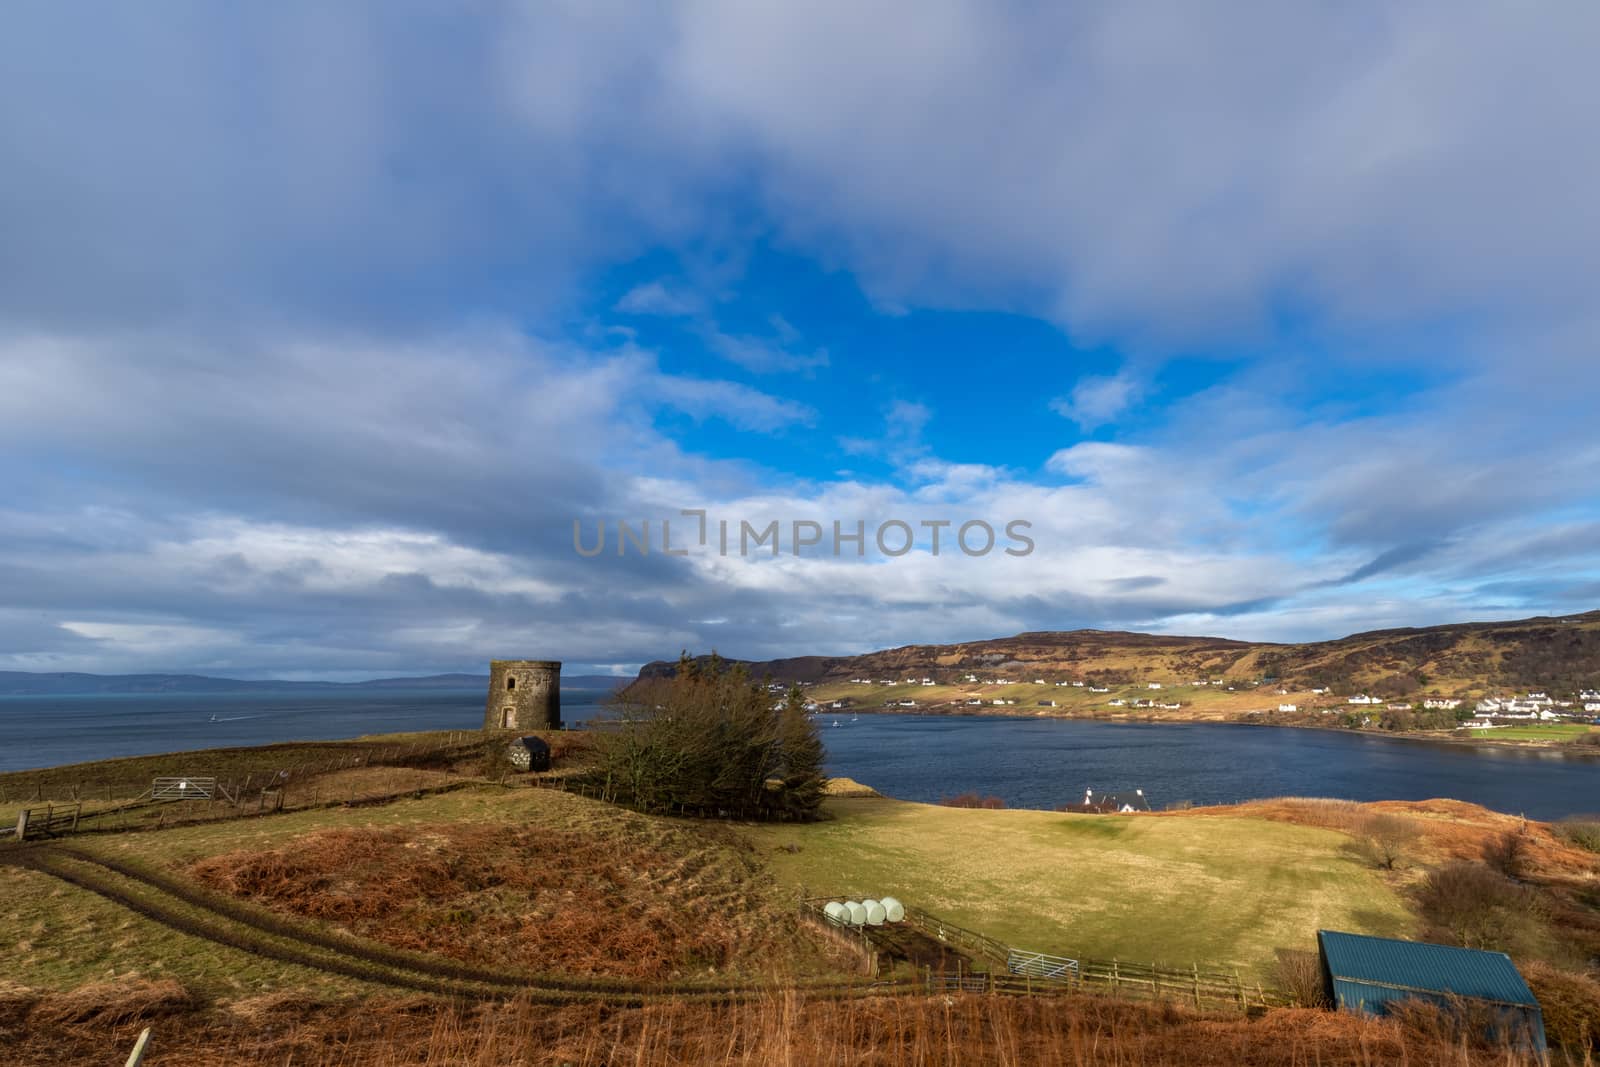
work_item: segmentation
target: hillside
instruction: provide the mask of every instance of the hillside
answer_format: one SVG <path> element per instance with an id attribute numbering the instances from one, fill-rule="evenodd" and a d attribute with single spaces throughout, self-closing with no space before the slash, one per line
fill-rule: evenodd
<path id="1" fill-rule="evenodd" d="M 1327 687 L 1337 694 L 1364 692 L 1397 697 L 1423 692 L 1459 695 L 1538 688 L 1567 692 L 1600 685 L 1600 610 L 1573 616 L 1373 631 L 1327 641 L 1293 644 L 1255 643 L 1212 637 L 1171 636 L 1095 630 L 1023 633 L 1010 637 L 946 645 L 915 645 L 844 657 L 808 656 L 748 663 L 754 675 L 784 682 L 837 683 L 856 678 L 899 681 L 927 677 L 940 684 L 958 683 L 969 673 L 981 678 L 1075 680 L 1106 685 L 1181 684 L 1204 680 L 1248 684 L 1273 680 L 1292 690 Z M 645 665 L 640 678 L 670 675 L 676 664 L 665 661 Z"/>

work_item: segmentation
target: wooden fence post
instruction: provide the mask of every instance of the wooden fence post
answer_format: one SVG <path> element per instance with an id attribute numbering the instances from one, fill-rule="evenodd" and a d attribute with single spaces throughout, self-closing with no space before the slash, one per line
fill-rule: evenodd
<path id="1" fill-rule="evenodd" d="M 1197 1009 L 1201 1008 L 1201 998 L 1199 974 L 1197 963 L 1193 964 L 1194 984 L 1194 996 Z"/>

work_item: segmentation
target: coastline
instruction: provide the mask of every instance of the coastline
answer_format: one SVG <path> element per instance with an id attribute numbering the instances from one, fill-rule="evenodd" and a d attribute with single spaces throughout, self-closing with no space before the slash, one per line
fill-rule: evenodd
<path id="1" fill-rule="evenodd" d="M 1452 732 L 1363 730 L 1312 722 L 1265 721 L 1236 718 L 1150 716 L 1093 716 L 1066 714 L 1046 709 L 1022 715 L 1011 709 L 943 704 L 911 708 L 885 706 L 838 709 L 841 714 L 914 715 L 950 717 L 1000 718 L 1027 721 L 1046 719 L 1132 726 L 1209 725 L 1309 730 L 1390 740 L 1453 745 L 1473 748 L 1550 751 L 1574 759 L 1600 759 L 1600 747 L 1577 746 L 1568 741 L 1459 736 Z M 816 712 L 817 719 L 825 718 L 829 709 Z"/>

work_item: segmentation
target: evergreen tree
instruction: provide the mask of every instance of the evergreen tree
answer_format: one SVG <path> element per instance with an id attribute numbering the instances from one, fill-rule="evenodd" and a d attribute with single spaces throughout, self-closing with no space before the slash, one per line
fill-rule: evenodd
<path id="1" fill-rule="evenodd" d="M 825 793 L 827 779 L 823 772 L 825 750 L 814 720 L 806 713 L 804 695 L 798 685 L 791 685 L 779 719 L 778 736 L 783 768 L 783 794 L 785 811 L 790 817 L 805 820 L 816 819 Z"/>

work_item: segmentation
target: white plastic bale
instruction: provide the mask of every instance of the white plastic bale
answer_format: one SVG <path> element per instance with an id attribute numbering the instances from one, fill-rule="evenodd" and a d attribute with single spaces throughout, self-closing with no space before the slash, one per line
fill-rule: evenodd
<path id="1" fill-rule="evenodd" d="M 866 925 L 881 925 L 885 922 L 886 910 L 880 902 L 875 900 L 867 900 L 862 903 L 866 913 Z"/>
<path id="2" fill-rule="evenodd" d="M 892 923 L 903 921 L 905 917 L 905 910 L 903 904 L 893 897 L 884 897 L 880 902 L 885 912 L 885 921 Z"/>
<path id="3" fill-rule="evenodd" d="M 841 925 L 849 922 L 849 910 L 841 903 L 836 901 L 827 903 L 823 909 L 826 917 L 831 921 Z"/>
<path id="4" fill-rule="evenodd" d="M 854 901 L 846 901 L 844 906 L 848 909 L 849 915 L 848 921 L 851 925 L 860 926 L 864 924 L 866 919 L 866 909 L 861 903 Z"/>

